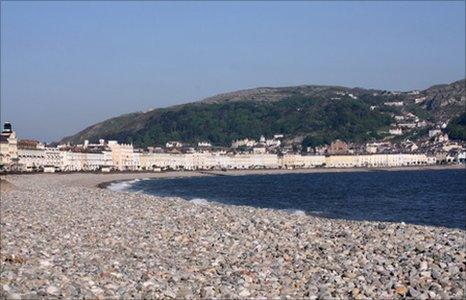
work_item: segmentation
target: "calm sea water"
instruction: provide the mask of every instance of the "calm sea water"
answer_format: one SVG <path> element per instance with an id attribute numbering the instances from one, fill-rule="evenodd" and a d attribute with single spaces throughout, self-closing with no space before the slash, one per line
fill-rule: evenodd
<path id="1" fill-rule="evenodd" d="M 266 175 L 223 176 L 159 179 L 133 181 L 128 190 L 163 196 L 177 196 L 187 200 L 202 201 L 212 201 L 235 205 L 244 205 L 302 212 L 330 218 L 339 218 L 357 220 L 391 221 L 440 226 L 466 229 L 466 170 L 456 170 L 386 171 L 339 173 L 286 174 Z"/>

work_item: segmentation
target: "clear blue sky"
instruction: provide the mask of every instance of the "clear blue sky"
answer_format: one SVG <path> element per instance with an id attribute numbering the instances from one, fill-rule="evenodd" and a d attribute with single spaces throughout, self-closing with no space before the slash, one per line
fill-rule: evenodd
<path id="1" fill-rule="evenodd" d="M 21 138 L 34 138 L 51 142 L 97 122 L 120 114 L 197 100 L 217 93 L 260 86 L 284 86 L 306 84 L 325 84 L 401 90 L 422 89 L 434 84 L 451 82 L 465 77 L 465 2 L 329 2 L 173 2 L 1 2 L 1 87 L 2 121 L 10 120 Z"/>

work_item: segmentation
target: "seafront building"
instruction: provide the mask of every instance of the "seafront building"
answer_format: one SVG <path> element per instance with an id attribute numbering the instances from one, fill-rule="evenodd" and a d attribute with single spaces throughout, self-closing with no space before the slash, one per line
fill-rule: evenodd
<path id="1" fill-rule="evenodd" d="M 12 125 L 7 122 L 4 124 L 4 128 L 0 135 L 0 167 L 10 171 L 14 170 L 14 166 L 18 164 L 18 160 L 17 141 L 16 134 L 12 129 Z"/>
<path id="2" fill-rule="evenodd" d="M 112 140 L 113 141 L 108 141 L 108 147 L 110 150 L 112 158 L 114 169 L 121 171 L 133 171 L 138 170 L 139 166 L 139 154 L 135 152 L 132 144 L 120 144 L 116 141 Z"/>
<path id="3" fill-rule="evenodd" d="M 335 168 L 358 167 L 388 167 L 411 166 L 432 165 L 436 164 L 436 157 L 430 157 L 424 154 L 370 154 L 368 155 L 346 155 L 330 156 L 326 157 L 325 163 L 326 167 Z"/>
<path id="4" fill-rule="evenodd" d="M 38 170 L 44 166 L 46 162 L 45 145 L 38 141 L 30 140 L 21 140 L 17 143 L 18 161 L 22 169 L 26 171 L 34 171 Z"/>
<path id="5" fill-rule="evenodd" d="M 56 167 L 60 170 L 64 169 L 63 168 L 63 161 L 64 163 L 63 157 L 63 153 L 58 148 L 54 147 L 45 147 L 45 162 L 44 167 Z"/>
<path id="6" fill-rule="evenodd" d="M 31 172 L 36 171 L 52 172 L 59 171 L 63 172 L 92 171 L 106 172 L 115 171 L 151 171 L 174 170 L 222 170 L 245 169 L 289 169 L 322 167 L 329 168 L 361 168 L 415 166 L 430 165 L 445 163 L 465 162 L 466 152 L 462 146 L 454 143 L 442 144 L 438 151 L 430 154 L 415 152 L 419 146 L 407 140 L 400 145 L 405 152 L 392 152 L 390 143 L 384 142 L 361 145 L 349 145 L 342 141 L 337 140 L 327 147 L 316 147 L 311 155 L 293 151 L 291 145 L 281 145 L 282 134 L 269 140 L 262 136 L 258 142 L 247 139 L 233 142 L 231 148 L 214 147 L 205 141 L 197 148 L 186 146 L 180 142 L 171 142 L 168 148 L 149 147 L 147 151 L 134 148 L 132 144 L 121 144 L 116 140 L 106 141 L 101 139 L 98 144 L 92 144 L 87 141 L 80 145 L 61 145 L 51 147 L 34 140 L 17 140 L 11 124 L 6 123 L 1 135 L 0 152 L 0 170 L 4 172 L 13 171 Z M 246 151 L 237 148 L 249 146 L 250 150 Z"/>

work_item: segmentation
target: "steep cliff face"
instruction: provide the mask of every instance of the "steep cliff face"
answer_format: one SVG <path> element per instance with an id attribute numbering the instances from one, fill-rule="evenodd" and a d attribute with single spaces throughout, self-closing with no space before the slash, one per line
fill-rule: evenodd
<path id="1" fill-rule="evenodd" d="M 359 141 L 380 137 L 379 133 L 392 121 L 387 115 L 401 113 L 401 108 L 384 106 L 385 101 L 403 101 L 410 109 L 421 117 L 425 116 L 436 122 L 447 122 L 464 112 L 466 103 L 465 85 L 466 80 L 460 80 L 451 84 L 437 85 L 415 94 L 411 93 L 395 93 L 372 89 L 308 85 L 289 87 L 266 87 L 237 91 L 218 95 L 196 102 L 143 112 L 129 114 L 109 119 L 91 126 L 74 135 L 63 138 L 61 142 L 79 143 L 86 139 L 95 141 L 101 138 L 132 142 L 139 146 L 162 144 L 169 140 L 181 140 L 191 142 L 205 140 L 222 145 L 228 144 L 232 139 L 250 137 L 256 137 L 261 134 L 285 133 L 290 138 L 313 134 L 335 138 Z M 416 104 L 417 98 L 425 98 Z M 376 110 L 370 110 L 374 106 L 378 106 Z"/>
<path id="2" fill-rule="evenodd" d="M 427 98 L 423 107 L 433 113 L 440 121 L 447 121 L 462 111 L 464 111 L 466 106 L 466 80 L 460 80 L 450 84 L 438 85 L 431 87 L 423 92 L 423 95 Z"/>

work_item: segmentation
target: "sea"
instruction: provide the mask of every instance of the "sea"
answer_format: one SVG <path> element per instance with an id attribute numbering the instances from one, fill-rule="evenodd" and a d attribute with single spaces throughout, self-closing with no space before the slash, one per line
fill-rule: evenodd
<path id="1" fill-rule="evenodd" d="M 444 170 L 416 170 L 388 171 L 384 170 L 326 173 L 298 173 L 259 175 L 187 177 L 179 178 L 164 178 L 128 181 L 113 184 L 108 188 L 161 196 L 175 196 L 200 204 L 215 202 L 232 205 L 238 205 L 285 210 L 293 214 L 305 214 L 338 219 L 398 222 L 466 229 L 466 169 L 448 169 Z"/>

